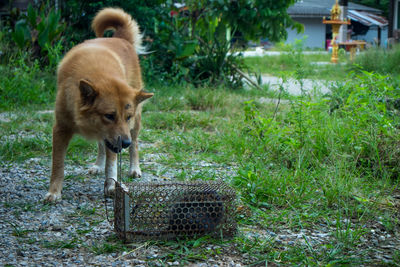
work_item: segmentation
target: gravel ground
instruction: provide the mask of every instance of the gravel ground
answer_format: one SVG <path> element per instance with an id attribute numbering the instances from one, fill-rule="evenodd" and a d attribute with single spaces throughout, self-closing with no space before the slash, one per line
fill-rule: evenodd
<path id="1" fill-rule="evenodd" d="M 106 220 L 103 198 L 103 186 L 104 180 L 99 176 L 88 177 L 84 168 L 76 166 L 66 166 L 67 177 L 77 177 L 64 180 L 63 199 L 55 205 L 43 204 L 42 199 L 47 191 L 50 168 L 48 167 L 49 163 L 46 159 L 34 158 L 22 164 L 12 163 L 0 163 L 0 199 L 3 204 L 0 208 L 0 265 L 23 266 L 138 266 L 157 265 L 161 266 L 160 259 L 166 252 L 164 248 L 148 243 L 131 244 L 127 245 L 130 252 L 109 252 L 103 244 L 107 240 L 111 239 L 115 241 L 115 237 L 112 226 Z M 222 256 L 218 256 L 193 264 L 193 266 L 219 266 L 227 264 L 229 266 L 241 266 L 239 256 L 231 252 L 229 254 L 221 253 Z M 170 179 L 174 172 L 166 172 L 160 177 L 149 174 L 144 175 L 143 180 L 148 181 L 159 179 Z M 206 249 L 213 250 L 221 250 L 226 249 L 211 245 Z M 155 162 L 146 161 L 141 164 L 157 167 Z M 166 262 L 170 265 L 182 265 L 179 261 Z M 158 157 L 150 154 L 145 157 L 150 160 Z M 200 163 L 200 167 L 205 165 L 209 163 Z"/>

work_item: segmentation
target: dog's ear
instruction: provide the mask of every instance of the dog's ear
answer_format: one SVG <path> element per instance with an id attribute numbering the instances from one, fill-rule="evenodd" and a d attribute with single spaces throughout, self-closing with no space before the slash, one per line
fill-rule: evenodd
<path id="1" fill-rule="evenodd" d="M 98 94 L 94 88 L 94 87 L 89 81 L 82 79 L 79 83 L 79 87 L 81 95 L 82 104 L 85 105 L 91 105 L 95 102 L 94 101 Z"/>
<path id="2" fill-rule="evenodd" d="M 153 96 L 154 95 L 153 93 L 149 93 L 142 90 L 136 95 L 136 97 L 135 98 L 137 103 L 140 103 L 149 98 Z"/>

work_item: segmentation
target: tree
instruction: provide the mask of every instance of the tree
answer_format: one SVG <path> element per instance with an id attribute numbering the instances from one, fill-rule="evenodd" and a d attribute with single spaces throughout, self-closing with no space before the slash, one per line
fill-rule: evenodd
<path id="1" fill-rule="evenodd" d="M 301 30 L 301 25 L 293 21 L 287 13 L 288 7 L 296 2 L 293 0 L 188 0 L 181 4 L 171 0 L 151 0 L 147 1 L 133 0 L 123 1 L 119 0 L 93 1 L 95 0 L 81 1 L 73 0 L 71 1 L 64 1 L 62 7 L 65 20 L 71 23 L 67 29 L 71 34 L 66 35 L 75 43 L 90 36 L 89 25 L 93 16 L 100 8 L 108 6 L 119 6 L 132 15 L 138 22 L 144 35 L 144 42 L 152 53 L 143 57 L 142 62 L 147 77 L 161 81 L 165 80 L 177 82 L 184 81 L 196 84 L 210 83 L 215 85 L 223 83 L 233 86 L 240 84 L 242 78 L 238 76 L 237 69 L 243 67 L 240 57 L 230 53 L 233 36 L 240 36 L 245 40 L 258 40 L 266 37 L 273 41 L 285 39 L 287 35 L 286 28 L 294 28 Z"/>
<path id="2" fill-rule="evenodd" d="M 243 67 L 240 57 L 229 54 L 233 37 L 239 35 L 245 40 L 259 40 L 266 37 L 273 41 L 278 41 L 287 38 L 286 28 L 295 28 L 300 32 L 302 29 L 302 25 L 295 23 L 287 13 L 287 10 L 290 5 L 294 4 L 294 0 L 279 1 L 251 0 L 190 0 L 185 2 L 185 12 L 181 18 L 181 23 L 191 29 L 188 32 L 192 40 L 186 43 L 193 49 L 182 49 L 185 51 L 192 52 L 196 60 L 189 65 L 187 72 L 191 81 L 195 83 L 201 83 L 208 82 L 212 84 L 224 83 L 233 86 L 240 84 L 242 80 L 238 67 Z M 190 52 L 184 55 L 190 56 Z"/>

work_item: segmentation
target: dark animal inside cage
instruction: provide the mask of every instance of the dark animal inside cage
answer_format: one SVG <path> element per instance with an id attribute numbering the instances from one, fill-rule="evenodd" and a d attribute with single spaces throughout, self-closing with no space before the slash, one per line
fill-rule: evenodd
<path id="1" fill-rule="evenodd" d="M 179 237 L 184 237 L 208 234 L 218 237 L 232 237 L 236 232 L 235 212 L 236 210 L 236 194 L 234 190 L 221 181 L 197 181 L 195 182 L 163 182 L 143 183 L 137 182 L 126 184 L 129 190 L 125 190 L 117 183 L 114 201 L 114 228 L 118 235 L 125 240 L 152 239 L 169 239 Z"/>
<path id="2" fill-rule="evenodd" d="M 186 192 L 173 206 L 172 205 L 168 230 L 177 231 L 192 231 L 198 233 L 212 232 L 221 221 L 224 215 L 224 205 L 220 195 L 216 191 L 204 191 Z"/>

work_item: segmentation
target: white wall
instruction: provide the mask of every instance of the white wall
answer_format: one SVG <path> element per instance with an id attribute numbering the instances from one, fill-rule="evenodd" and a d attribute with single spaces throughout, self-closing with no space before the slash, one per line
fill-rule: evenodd
<path id="1" fill-rule="evenodd" d="M 289 44 L 293 43 L 296 39 L 302 39 L 306 34 L 308 37 L 304 45 L 305 47 L 314 48 L 325 48 L 325 44 L 326 26 L 322 22 L 322 18 L 294 18 L 294 20 L 304 25 L 304 33 L 298 34 L 295 30 L 287 29 L 288 37 L 285 43 Z"/>

